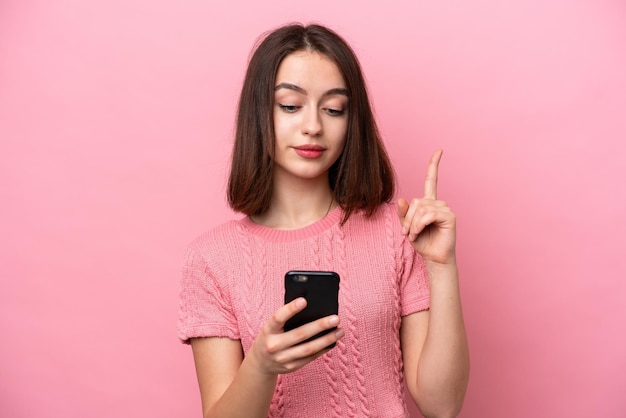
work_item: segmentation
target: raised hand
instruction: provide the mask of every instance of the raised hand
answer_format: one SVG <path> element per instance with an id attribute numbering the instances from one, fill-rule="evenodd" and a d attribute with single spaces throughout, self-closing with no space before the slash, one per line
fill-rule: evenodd
<path id="1" fill-rule="evenodd" d="M 424 198 L 413 198 L 409 204 L 403 197 L 398 200 L 398 214 L 403 233 L 411 243 L 416 251 L 428 262 L 443 264 L 455 263 L 456 223 L 456 218 L 454 214 L 445 202 L 437 199 L 438 168 L 443 151 L 438 149 L 433 155 L 428 166 L 424 189 Z"/>
<path id="2" fill-rule="evenodd" d="M 293 301 L 279 308 L 265 324 L 253 343 L 249 356 L 253 357 L 260 371 L 267 374 L 283 374 L 295 371 L 329 351 L 328 346 L 338 341 L 343 336 L 344 331 L 339 329 L 306 343 L 300 343 L 322 331 L 335 327 L 339 324 L 339 317 L 333 315 L 313 321 L 287 332 L 283 329 L 286 321 L 306 307 L 306 299 L 298 298 Z"/>

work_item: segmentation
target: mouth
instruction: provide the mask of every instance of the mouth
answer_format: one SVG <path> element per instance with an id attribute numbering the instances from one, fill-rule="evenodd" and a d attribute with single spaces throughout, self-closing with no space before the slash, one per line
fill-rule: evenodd
<path id="1" fill-rule="evenodd" d="M 325 150 L 325 148 L 321 146 L 317 145 L 303 145 L 294 147 L 293 148 L 298 155 L 304 158 L 311 159 L 319 158 Z"/>

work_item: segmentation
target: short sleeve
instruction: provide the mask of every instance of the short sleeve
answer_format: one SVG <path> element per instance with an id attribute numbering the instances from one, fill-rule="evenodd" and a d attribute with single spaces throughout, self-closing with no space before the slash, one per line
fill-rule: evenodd
<path id="1" fill-rule="evenodd" d="M 236 318 L 233 311 L 220 287 L 216 277 L 212 274 L 205 258 L 197 249 L 190 247 L 187 251 L 183 265 L 180 284 L 179 311 L 177 326 L 179 338 L 185 343 L 189 343 L 189 339 L 197 337 L 225 337 L 233 339 L 240 339 Z"/>
<path id="2" fill-rule="evenodd" d="M 401 315 L 404 316 L 421 311 L 429 309 L 430 305 L 430 286 L 429 275 L 425 261 L 420 254 L 415 251 L 413 247 L 407 239 L 402 239 L 401 248 L 401 261 L 400 282 L 401 304 Z"/>

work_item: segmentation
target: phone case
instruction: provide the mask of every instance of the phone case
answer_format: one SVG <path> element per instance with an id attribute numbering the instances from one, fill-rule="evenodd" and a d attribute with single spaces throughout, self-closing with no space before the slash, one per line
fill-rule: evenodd
<path id="1" fill-rule="evenodd" d="M 340 278 L 337 273 L 329 271 L 288 271 L 285 276 L 285 304 L 290 302 L 298 297 L 304 297 L 307 301 L 307 306 L 300 312 L 286 322 L 284 329 L 286 332 L 312 321 L 333 314 L 338 314 L 338 299 Z M 307 342 L 319 337 L 335 329 L 333 328 L 324 331 L 302 342 Z"/>

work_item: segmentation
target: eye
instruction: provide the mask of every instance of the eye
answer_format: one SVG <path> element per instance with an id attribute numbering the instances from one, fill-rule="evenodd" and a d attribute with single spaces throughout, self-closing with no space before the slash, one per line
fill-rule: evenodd
<path id="1" fill-rule="evenodd" d="M 295 113 L 301 106 L 292 105 L 278 104 L 279 108 L 284 111 L 288 113 Z"/>
<path id="2" fill-rule="evenodd" d="M 327 114 L 328 114 L 331 116 L 340 116 L 345 114 L 345 110 L 344 109 L 340 109 L 326 108 L 325 110 Z"/>

